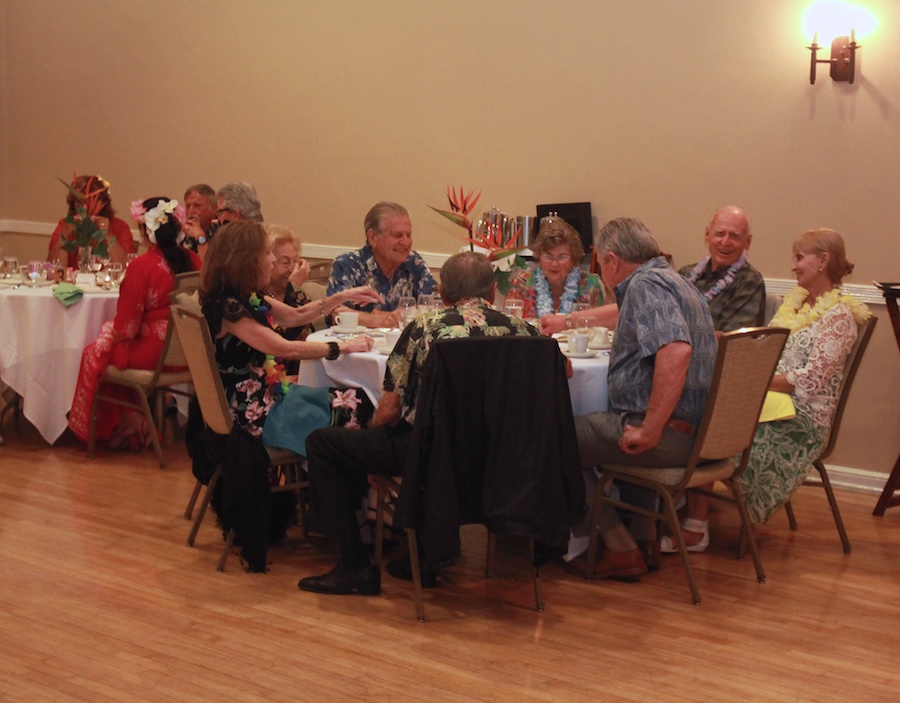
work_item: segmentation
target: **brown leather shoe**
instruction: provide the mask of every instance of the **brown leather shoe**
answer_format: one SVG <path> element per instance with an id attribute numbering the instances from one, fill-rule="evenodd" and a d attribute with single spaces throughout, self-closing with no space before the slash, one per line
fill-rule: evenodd
<path id="1" fill-rule="evenodd" d="M 654 540 L 647 540 L 645 541 L 638 541 L 637 544 L 644 558 L 648 571 L 652 573 L 658 571 L 661 567 L 662 560 L 659 541 Z"/>
<path id="2" fill-rule="evenodd" d="M 605 549 L 596 563 L 593 574 L 587 577 L 593 579 L 605 579 L 632 580 L 647 573 L 648 569 L 640 548 L 624 552 L 615 552 Z M 586 557 L 582 556 L 567 562 L 566 569 L 571 572 L 583 576 L 585 575 Z"/>

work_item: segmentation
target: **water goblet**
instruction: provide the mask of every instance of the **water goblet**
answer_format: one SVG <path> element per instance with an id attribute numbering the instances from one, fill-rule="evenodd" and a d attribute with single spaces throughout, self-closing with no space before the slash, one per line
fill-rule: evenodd
<path id="1" fill-rule="evenodd" d="M 508 298 L 504 304 L 504 312 L 510 317 L 522 318 L 524 313 L 524 301 L 517 298 Z"/>
<path id="2" fill-rule="evenodd" d="M 13 279 L 19 274 L 19 263 L 17 257 L 13 256 L 6 256 L 3 260 L 4 267 L 3 278 L 8 279 Z"/>
<path id="3" fill-rule="evenodd" d="M 101 271 L 103 267 L 103 261 L 101 257 L 96 255 L 91 255 L 89 258 L 89 268 L 91 272 L 95 274 Z"/>
<path id="4" fill-rule="evenodd" d="M 400 312 L 401 317 L 403 321 L 404 326 L 408 325 L 416 316 L 417 312 L 417 306 L 416 299 L 410 296 L 403 296 L 399 298 L 397 308 Z"/>
<path id="5" fill-rule="evenodd" d="M 37 287 L 39 282 L 43 277 L 43 262 L 37 261 L 30 261 L 24 268 L 26 271 L 26 275 L 23 279 L 27 277 L 30 287 L 35 288 Z"/>
<path id="6" fill-rule="evenodd" d="M 120 284 L 123 271 L 123 264 L 114 262 L 109 264 L 107 268 L 112 286 L 117 288 Z"/>

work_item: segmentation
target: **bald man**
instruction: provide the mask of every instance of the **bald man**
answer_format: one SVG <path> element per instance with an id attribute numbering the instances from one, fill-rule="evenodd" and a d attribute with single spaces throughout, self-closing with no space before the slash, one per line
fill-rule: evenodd
<path id="1" fill-rule="evenodd" d="M 710 254 L 696 264 L 682 268 L 679 273 L 697 287 L 707 301 L 717 334 L 764 324 L 766 296 L 764 280 L 759 272 L 748 263 L 746 255 L 751 243 L 752 237 L 749 219 L 744 211 L 734 206 L 724 206 L 715 211 L 706 229 L 705 238 Z"/>

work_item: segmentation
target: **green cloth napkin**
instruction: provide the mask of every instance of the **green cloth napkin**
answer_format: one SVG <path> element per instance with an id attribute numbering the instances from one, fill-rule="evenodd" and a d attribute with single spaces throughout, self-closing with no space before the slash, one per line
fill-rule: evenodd
<path id="1" fill-rule="evenodd" d="M 70 307 L 79 301 L 85 292 L 71 283 L 64 282 L 54 286 L 52 293 L 65 307 Z"/>

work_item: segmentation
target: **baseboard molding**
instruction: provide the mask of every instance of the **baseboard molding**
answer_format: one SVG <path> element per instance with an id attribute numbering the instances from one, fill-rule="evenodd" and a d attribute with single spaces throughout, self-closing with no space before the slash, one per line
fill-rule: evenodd
<path id="1" fill-rule="evenodd" d="M 840 466 L 826 466 L 830 480 L 834 487 L 865 493 L 880 495 L 883 490 L 888 478 L 886 474 L 866 470 Z M 813 470 L 809 473 L 811 477 L 817 477 L 817 472 Z"/>

